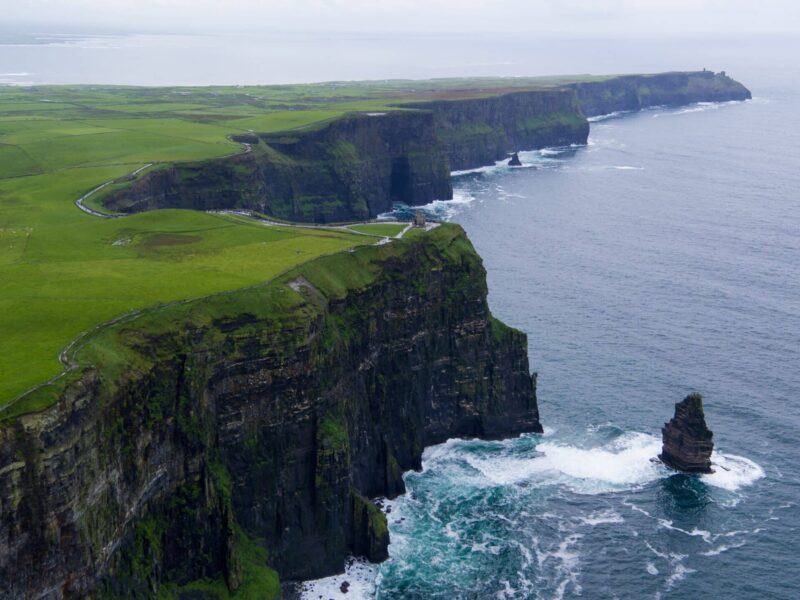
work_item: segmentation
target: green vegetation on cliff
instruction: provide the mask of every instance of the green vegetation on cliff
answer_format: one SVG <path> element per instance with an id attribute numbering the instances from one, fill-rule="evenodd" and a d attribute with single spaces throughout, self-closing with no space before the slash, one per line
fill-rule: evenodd
<path id="1" fill-rule="evenodd" d="M 156 175 L 198 188 L 204 204 L 198 206 L 190 193 L 178 207 L 211 208 L 226 194 L 231 207 L 241 207 L 267 196 L 280 199 L 281 217 L 332 220 L 356 212 L 362 217 L 375 212 L 362 188 L 368 184 L 385 201 L 419 193 L 415 200 L 433 199 L 449 189 L 446 164 L 462 166 L 501 157 L 507 145 L 550 143 L 566 139 L 585 125 L 563 86 L 573 86 L 594 110 L 604 110 L 633 84 L 635 100 L 658 97 L 656 84 L 662 80 L 677 87 L 676 101 L 693 99 L 697 93 L 725 94 L 730 80 L 695 76 L 688 85 L 677 74 L 647 80 L 585 76 L 569 77 L 339 83 L 263 87 L 143 88 L 79 86 L 43 86 L 31 88 L 0 88 L 0 407 L 25 391 L 62 371 L 57 354 L 80 333 L 126 312 L 253 285 L 314 257 L 373 241 L 356 233 L 265 227 L 239 218 L 180 210 L 164 210 L 115 219 L 102 219 L 79 210 L 74 200 L 107 182 L 115 182 L 84 201 L 89 209 L 102 210 L 100 199 L 140 184 L 146 188 Z M 421 121 L 387 117 L 385 129 L 375 128 L 361 156 L 343 136 L 362 139 L 358 129 L 374 115 L 412 116 L 467 99 L 475 101 L 463 111 L 436 113 L 437 135 L 418 138 L 404 156 L 386 156 L 378 169 L 373 151 L 398 132 L 418 132 Z M 540 104 L 547 116 L 530 115 L 532 103 L 500 124 L 495 104 L 517 97 L 525 90 L 563 97 Z M 395 225 L 353 226 L 355 232 L 394 236 Z M 434 147 L 436 164 L 421 149 Z M 156 201 L 140 209 L 172 205 Z M 144 168 L 132 181 L 127 175 Z M 341 119 L 354 112 L 359 118 Z"/>
<path id="2" fill-rule="evenodd" d="M 76 350 L 74 375 L 39 389 L 54 403 L 40 412 L 0 421 L 0 499 L 9 511 L 0 525 L 0 540 L 21 540 L 0 547 L 0 596 L 39 597 L 45 589 L 63 588 L 65 597 L 152 598 L 271 598 L 277 591 L 276 572 L 286 579 L 314 578 L 339 571 L 350 553 L 378 561 L 386 558 L 389 534 L 385 517 L 369 499 L 378 495 L 393 496 L 403 491 L 402 472 L 419 467 L 424 446 L 455 436 L 498 437 L 540 429 L 533 377 L 529 373 L 525 336 L 490 319 L 484 268 L 460 226 L 446 224 L 407 239 L 317 257 L 261 285 L 152 309 L 91 333 Z M 37 574 L 24 567 L 34 561 L 43 567 Z"/>

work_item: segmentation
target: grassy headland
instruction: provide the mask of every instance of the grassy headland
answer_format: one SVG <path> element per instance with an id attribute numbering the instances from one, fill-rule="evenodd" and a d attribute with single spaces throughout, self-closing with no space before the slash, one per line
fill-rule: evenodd
<path id="1" fill-rule="evenodd" d="M 148 88 L 77 86 L 0 87 L 0 409 L 18 395 L 62 371 L 57 354 L 81 332 L 131 310 L 253 285 L 311 258 L 373 240 L 356 232 L 393 236 L 392 225 L 375 225 L 350 232 L 268 227 L 239 218 L 181 210 L 163 210 L 115 219 L 103 219 L 79 210 L 74 201 L 106 182 L 119 181 L 85 200 L 87 208 L 102 211 L 102 195 L 129 185 L 128 175 L 146 166 L 143 175 L 179 163 L 191 164 L 244 152 L 247 136 L 280 132 L 277 141 L 291 139 L 281 132 L 315 129 L 348 113 L 417 110 L 411 104 L 428 101 L 482 98 L 515 91 L 551 89 L 569 84 L 601 85 L 612 77 L 574 76 L 570 77 L 448 79 L 421 81 L 408 80 L 251 87 Z M 480 134 L 473 140 L 467 123 L 457 131 L 469 144 L 484 141 Z M 703 85 L 718 85 L 717 79 L 700 78 Z M 252 154 L 272 151 L 260 143 Z M 448 125 L 439 136 L 447 142 Z"/>
<path id="2" fill-rule="evenodd" d="M 148 88 L 77 86 L 46 86 L 31 88 L 0 88 L 0 348 L 0 406 L 63 370 L 57 354 L 81 332 L 130 310 L 256 284 L 310 258 L 371 241 L 368 237 L 339 232 L 267 227 L 224 216 L 168 209 L 117 219 L 101 219 L 78 210 L 74 200 L 103 183 L 127 175 L 148 164 L 208 159 L 242 152 L 242 146 L 228 139 L 230 135 L 291 130 L 323 122 L 353 111 L 398 110 L 389 105 L 428 98 L 477 96 L 499 89 L 559 84 L 561 80 L 485 80 L 402 81 L 257 87 Z M 382 235 L 397 233 L 391 226 L 381 224 L 361 231 Z M 98 209 L 91 197 L 86 204 Z"/>

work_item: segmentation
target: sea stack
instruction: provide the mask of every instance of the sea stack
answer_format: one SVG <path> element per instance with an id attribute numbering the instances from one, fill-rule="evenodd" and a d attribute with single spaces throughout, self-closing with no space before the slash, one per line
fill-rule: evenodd
<path id="1" fill-rule="evenodd" d="M 514 152 L 511 156 L 509 161 L 508 164 L 509 166 L 518 167 L 522 166 L 522 164 L 520 160 L 517 152 Z"/>
<path id="2" fill-rule="evenodd" d="M 707 428 L 704 416 L 702 397 L 699 393 L 692 393 L 683 400 L 675 405 L 675 415 L 662 429 L 663 447 L 659 457 L 664 464 L 676 470 L 688 473 L 712 473 L 711 464 L 711 456 L 713 449 L 713 432 Z"/>

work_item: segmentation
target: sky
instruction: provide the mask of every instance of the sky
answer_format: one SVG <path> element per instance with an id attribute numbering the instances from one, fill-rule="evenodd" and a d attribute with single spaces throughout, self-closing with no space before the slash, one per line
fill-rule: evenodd
<path id="1" fill-rule="evenodd" d="M 726 36 L 800 33 L 800 3 L 796 0 L 295 0 L 285 1 L 263 0 L 2 0 L 3 21 L 7 25 L 21 24 L 51 29 L 60 27 L 155 32 L 183 32 L 198 33 L 312 30 L 332 33 L 353 32 L 510 32 L 543 35 L 670 37 L 707 35 Z"/>

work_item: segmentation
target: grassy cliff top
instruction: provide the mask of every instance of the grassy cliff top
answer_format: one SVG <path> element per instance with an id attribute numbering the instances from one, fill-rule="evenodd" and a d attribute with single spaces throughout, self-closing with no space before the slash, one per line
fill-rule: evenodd
<path id="1" fill-rule="evenodd" d="M 152 88 L 85 86 L 0 87 L 0 350 L 0 408 L 27 389 L 61 372 L 58 353 L 81 332 L 130 310 L 252 285 L 316 256 L 374 240 L 346 232 L 318 231 L 265 226 L 230 217 L 177 210 L 158 211 L 115 219 L 102 219 L 78 210 L 75 200 L 103 183 L 123 177 L 150 164 L 214 158 L 242 152 L 242 146 L 229 140 L 227 136 L 251 132 L 266 133 L 309 127 L 354 111 L 392 111 L 405 101 L 477 97 L 522 90 L 549 89 L 569 83 L 604 79 L 590 76 L 569 77 L 453 79 L 425 81 L 386 81 L 275 86 Z"/>
<path id="2" fill-rule="evenodd" d="M 153 88 L 80 86 L 0 87 L 0 332 L 0 408 L 28 389 L 62 372 L 58 355 L 76 336 L 96 325 L 134 309 L 249 286 L 314 257 L 375 240 L 349 233 L 263 226 L 231 217 L 176 210 L 158 211 L 115 219 L 102 219 L 78 210 L 74 200 L 105 182 L 124 176 L 151 163 L 208 159 L 242 152 L 242 146 L 227 139 L 233 134 L 282 131 L 317 124 L 356 110 L 391 110 L 390 103 L 451 93 L 463 96 L 465 89 L 479 95 L 498 85 L 517 88 L 532 85 L 518 80 L 448 80 L 439 82 L 372 82 L 260 87 Z"/>

